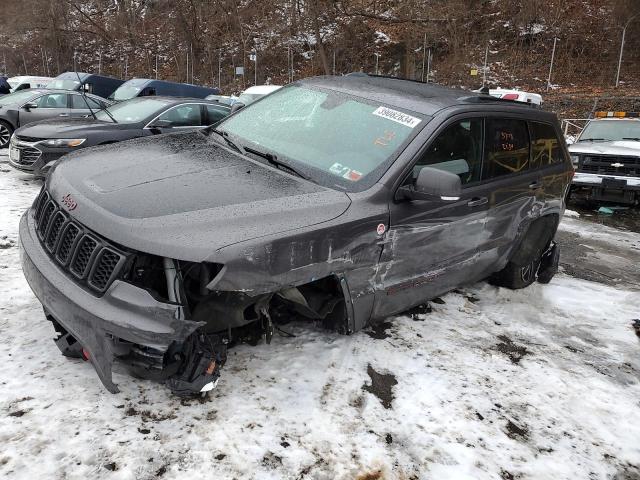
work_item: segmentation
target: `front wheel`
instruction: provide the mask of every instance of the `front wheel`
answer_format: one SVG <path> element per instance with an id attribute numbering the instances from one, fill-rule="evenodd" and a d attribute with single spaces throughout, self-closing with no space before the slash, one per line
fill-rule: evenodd
<path id="1" fill-rule="evenodd" d="M 8 123 L 0 120 L 0 149 L 8 148 L 10 140 L 14 130 L 12 126 Z"/>

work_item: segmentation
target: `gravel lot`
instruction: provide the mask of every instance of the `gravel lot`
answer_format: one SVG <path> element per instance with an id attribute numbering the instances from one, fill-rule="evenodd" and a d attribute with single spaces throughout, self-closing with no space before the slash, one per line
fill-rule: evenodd
<path id="1" fill-rule="evenodd" d="M 640 317 L 640 238 L 633 220 L 607 226 L 584 210 L 563 221 L 557 238 L 562 248 L 562 272 L 550 283 L 514 292 L 480 283 L 449 294 L 419 310 L 394 318 L 377 330 L 342 337 L 305 322 L 295 322 L 289 327 L 295 338 L 275 337 L 272 345 L 242 346 L 232 350 L 217 389 L 207 398 L 180 401 L 162 386 L 117 373 L 113 376 L 122 392 L 114 396 L 105 391 L 89 364 L 63 358 L 51 340 L 53 332 L 23 277 L 19 263 L 17 228 L 19 218 L 42 184 L 8 167 L 5 151 L 0 151 L 0 458 L 0 476 L 7 478 L 87 479 L 92 478 L 125 479 L 188 478 L 341 479 L 640 479 L 640 343 L 631 322 Z"/>

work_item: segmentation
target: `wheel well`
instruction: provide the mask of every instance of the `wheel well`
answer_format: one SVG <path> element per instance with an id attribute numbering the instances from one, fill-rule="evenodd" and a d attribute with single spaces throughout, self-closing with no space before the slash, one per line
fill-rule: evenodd
<path id="1" fill-rule="evenodd" d="M 524 265 L 532 258 L 537 258 L 548 246 L 552 240 L 556 232 L 559 222 L 559 214 L 550 214 L 539 218 L 530 223 L 521 237 L 518 247 L 514 249 L 514 253 L 509 261 L 517 265 Z"/>

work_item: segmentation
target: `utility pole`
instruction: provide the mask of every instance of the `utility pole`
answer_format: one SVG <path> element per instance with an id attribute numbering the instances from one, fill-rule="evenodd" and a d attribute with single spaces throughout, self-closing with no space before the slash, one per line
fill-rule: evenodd
<path id="1" fill-rule="evenodd" d="M 218 74 L 218 88 L 220 88 L 221 84 L 221 49 L 219 49 Z"/>
<path id="2" fill-rule="evenodd" d="M 632 21 L 640 15 L 640 13 L 631 17 L 626 23 L 623 29 L 619 58 L 617 69 L 616 80 L 615 85 L 616 89 L 619 85 L 619 81 L 621 66 L 623 55 L 623 51 L 625 43 L 626 31 L 627 28 Z"/>
<path id="3" fill-rule="evenodd" d="M 336 73 L 336 52 L 334 48 L 333 55 L 332 70 L 334 76 Z"/>
<path id="4" fill-rule="evenodd" d="M 101 62 L 102 54 L 102 50 L 100 48 L 99 54 L 99 58 L 98 73 L 100 76 L 101 72 Z"/>
<path id="5" fill-rule="evenodd" d="M 424 82 L 425 72 L 426 49 L 426 44 L 427 36 L 426 32 L 424 33 L 423 46 L 423 51 L 422 68 L 422 72 L 421 81 Z"/>
<path id="6" fill-rule="evenodd" d="M 430 80 L 430 74 L 432 63 L 432 51 L 430 47 L 428 51 L 427 64 L 427 78 L 426 80 L 428 84 Z"/>
<path id="7" fill-rule="evenodd" d="M 488 59 L 489 45 L 486 46 L 484 63 L 483 74 L 483 88 L 486 84 L 487 66 Z"/>
<path id="8" fill-rule="evenodd" d="M 552 53 L 550 66 L 547 83 L 546 90 L 548 92 L 551 85 L 551 79 L 554 61 L 556 48 L 557 41 L 557 37 L 554 37 L 554 41 Z"/>
<path id="9" fill-rule="evenodd" d="M 375 65 L 375 75 L 378 75 L 378 70 L 379 58 L 380 54 L 376 52 L 374 54 L 376 58 Z"/>

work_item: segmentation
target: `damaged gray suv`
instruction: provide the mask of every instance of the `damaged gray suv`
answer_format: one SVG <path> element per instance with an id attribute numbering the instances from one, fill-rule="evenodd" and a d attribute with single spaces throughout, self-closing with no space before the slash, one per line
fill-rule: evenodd
<path id="1" fill-rule="evenodd" d="M 275 327 L 292 319 L 313 321 L 346 335 L 463 285 L 486 279 L 500 286 L 522 289 L 536 280 L 546 284 L 557 270 L 558 250 L 553 241 L 573 172 L 555 115 L 517 103 L 417 82 L 358 74 L 344 77 L 321 77 L 296 82 L 262 99 L 205 131 L 164 135 L 73 152 L 55 165 L 40 194 L 20 222 L 20 238 L 23 272 L 58 334 L 55 341 L 64 355 L 88 359 L 110 393 L 119 391 L 111 378 L 114 361 L 126 365 L 135 376 L 161 381 L 180 395 L 206 392 L 215 386 L 230 347 L 241 342 L 270 342 Z"/>

